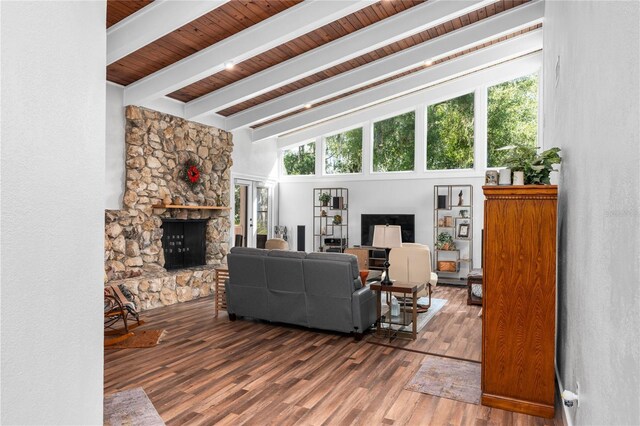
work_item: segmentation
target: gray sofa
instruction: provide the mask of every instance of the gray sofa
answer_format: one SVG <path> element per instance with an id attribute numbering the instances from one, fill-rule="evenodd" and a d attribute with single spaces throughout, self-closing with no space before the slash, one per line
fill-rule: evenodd
<path id="1" fill-rule="evenodd" d="M 226 294 L 229 317 L 232 321 L 238 316 L 342 332 L 353 332 L 360 335 L 376 321 L 376 304 L 375 293 L 361 284 L 356 256 L 347 254 L 333 253 L 307 253 L 302 252 L 234 247 L 228 256 L 229 278 L 226 284 Z"/>

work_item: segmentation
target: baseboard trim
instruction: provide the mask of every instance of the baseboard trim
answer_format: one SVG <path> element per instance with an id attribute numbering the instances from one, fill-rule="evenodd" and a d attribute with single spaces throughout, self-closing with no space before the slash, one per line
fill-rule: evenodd
<path id="1" fill-rule="evenodd" d="M 481 404 L 487 406 L 505 410 L 518 412 L 535 416 L 549 418 L 553 418 L 555 414 L 555 406 L 526 401 L 516 399 L 502 396 L 483 393 L 481 397 Z"/>
<path id="2" fill-rule="evenodd" d="M 570 415 L 569 407 L 565 406 L 561 396 L 564 389 L 559 373 L 558 369 L 556 364 L 555 369 L 556 379 L 558 387 L 558 394 L 560 402 L 562 413 L 562 418 L 564 426 L 573 426 L 572 418 Z"/>

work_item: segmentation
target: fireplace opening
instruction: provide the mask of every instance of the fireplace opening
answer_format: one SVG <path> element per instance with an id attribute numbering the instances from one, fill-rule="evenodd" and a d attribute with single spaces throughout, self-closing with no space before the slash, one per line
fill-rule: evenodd
<path id="1" fill-rule="evenodd" d="M 208 219 L 191 219 L 187 220 L 177 219 L 162 219 L 162 226 L 163 230 L 162 243 L 165 261 L 165 269 L 170 270 L 192 267 L 206 264 L 206 223 Z"/>

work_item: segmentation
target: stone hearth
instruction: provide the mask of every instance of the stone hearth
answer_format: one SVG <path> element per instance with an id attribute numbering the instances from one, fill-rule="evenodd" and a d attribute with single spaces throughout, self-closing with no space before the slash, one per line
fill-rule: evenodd
<path id="1" fill-rule="evenodd" d="M 136 297 L 139 307 L 143 310 L 198 298 L 211 294 L 214 288 L 214 267 L 226 262 L 231 227 L 230 214 L 228 210 L 169 210 L 153 208 L 152 205 L 161 204 L 166 196 L 185 204 L 211 206 L 219 205 L 230 206 L 230 179 L 231 155 L 233 146 L 231 134 L 219 129 L 140 107 L 130 106 L 126 108 L 126 184 L 122 210 L 107 210 L 105 214 L 105 272 L 109 284 L 124 283 Z M 206 265 L 187 269 L 168 271 L 164 268 L 164 255 L 162 245 L 162 218 L 195 219 L 208 219 L 206 226 Z M 184 165 L 189 160 L 197 162 L 201 171 L 201 184 L 192 189 L 181 177 Z"/>

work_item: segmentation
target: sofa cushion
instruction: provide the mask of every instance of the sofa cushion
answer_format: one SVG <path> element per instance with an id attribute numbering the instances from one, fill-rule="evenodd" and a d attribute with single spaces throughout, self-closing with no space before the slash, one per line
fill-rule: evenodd
<path id="1" fill-rule="evenodd" d="M 308 326 L 303 269 L 304 253 L 275 250 L 271 250 L 265 260 L 268 292 L 269 320 L 279 322 Z"/>
<path id="2" fill-rule="evenodd" d="M 268 256 L 271 257 L 287 258 L 298 259 L 303 259 L 307 256 L 305 252 L 292 251 L 282 250 L 273 249 L 275 250 L 269 250 L 268 252 Z"/>
<path id="3" fill-rule="evenodd" d="M 268 296 L 267 281 L 265 267 L 265 262 L 267 258 L 265 250 L 235 247 L 227 257 L 229 270 L 229 280 L 231 285 L 227 285 L 227 299 L 230 303 L 232 308 L 229 312 L 242 316 L 246 316 L 258 318 L 268 318 L 268 309 L 267 300 Z"/>
<path id="4" fill-rule="evenodd" d="M 358 265 L 357 256 L 351 254 L 337 253 L 328 253 L 314 252 L 306 255 L 307 259 L 319 260 L 334 261 L 347 263 L 351 263 L 351 273 L 354 280 L 359 277 L 359 269 Z"/>
<path id="5" fill-rule="evenodd" d="M 245 247 L 235 247 L 231 248 L 230 253 L 237 254 L 246 255 L 250 255 L 267 256 L 269 252 L 268 250 L 262 249 L 253 248 Z"/>

